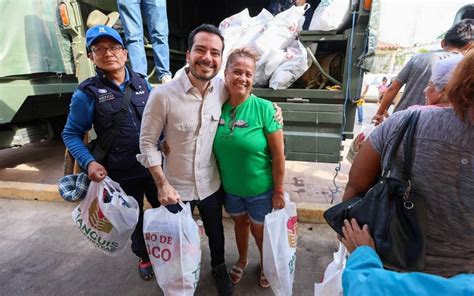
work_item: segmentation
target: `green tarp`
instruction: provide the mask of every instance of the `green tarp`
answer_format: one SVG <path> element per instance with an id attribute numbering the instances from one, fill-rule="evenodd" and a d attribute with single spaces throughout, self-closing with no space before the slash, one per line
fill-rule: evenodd
<path id="1" fill-rule="evenodd" d="M 62 34 L 59 22 L 56 0 L 0 0 L 0 77 L 48 72 L 74 74 L 74 64 L 72 58 L 72 52 L 70 42 L 66 35 Z"/>
<path id="2" fill-rule="evenodd" d="M 373 0 L 372 2 L 370 19 L 369 20 L 369 25 L 367 31 L 368 36 L 367 47 L 367 52 L 358 58 L 356 65 L 369 72 L 374 70 L 375 51 L 377 46 L 378 39 L 378 35 L 380 20 L 380 0 Z"/>

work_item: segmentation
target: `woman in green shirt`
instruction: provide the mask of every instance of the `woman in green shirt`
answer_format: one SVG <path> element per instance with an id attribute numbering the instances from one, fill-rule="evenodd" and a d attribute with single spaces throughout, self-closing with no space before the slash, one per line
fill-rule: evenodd
<path id="1" fill-rule="evenodd" d="M 284 200 L 283 183 L 285 163 L 282 126 L 274 118 L 275 111 L 271 102 L 257 97 L 251 94 L 252 87 L 256 64 L 256 55 L 247 49 L 237 49 L 230 54 L 227 61 L 225 71 L 225 80 L 230 96 L 229 100 L 223 105 L 221 117 L 214 142 L 214 151 L 217 161 L 226 198 L 224 204 L 226 210 L 235 222 L 235 232 L 237 245 L 239 253 L 239 259 L 232 268 L 230 273 L 231 281 L 236 285 L 240 280 L 244 270 L 248 263 L 248 244 L 250 231 L 254 237 L 261 256 L 263 239 L 263 226 L 265 215 L 271 212 L 273 208 L 279 209 L 284 207 Z M 259 286 L 266 288 L 270 286 L 261 269 L 259 280 Z"/>

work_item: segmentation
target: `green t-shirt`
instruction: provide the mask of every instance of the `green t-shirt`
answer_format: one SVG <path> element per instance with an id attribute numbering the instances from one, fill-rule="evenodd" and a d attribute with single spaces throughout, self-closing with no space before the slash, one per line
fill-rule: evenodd
<path id="1" fill-rule="evenodd" d="M 216 157 L 223 186 L 225 191 L 232 194 L 240 196 L 255 196 L 273 189 L 272 162 L 266 135 L 273 133 L 282 128 L 280 124 L 275 121 L 274 116 L 275 111 L 271 102 L 257 97 L 251 94 L 247 100 L 234 108 L 228 102 L 223 105 L 221 116 L 214 141 L 214 153 Z"/>

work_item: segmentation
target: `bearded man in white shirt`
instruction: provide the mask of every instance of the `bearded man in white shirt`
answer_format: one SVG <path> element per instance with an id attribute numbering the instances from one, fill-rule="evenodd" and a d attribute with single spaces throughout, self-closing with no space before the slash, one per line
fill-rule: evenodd
<path id="1" fill-rule="evenodd" d="M 224 43 L 223 37 L 215 26 L 206 24 L 198 27 L 191 32 L 188 39 L 188 48 L 186 59 L 189 66 L 176 78 L 168 83 L 152 90 L 143 114 L 140 138 L 140 146 L 141 154 L 136 157 L 143 165 L 149 169 L 158 188 L 160 203 L 173 212 L 180 211 L 179 201 L 189 202 L 192 208 L 198 207 L 209 242 L 211 257 L 212 275 L 215 279 L 219 295 L 232 295 L 232 287 L 225 264 L 224 249 L 224 232 L 222 222 L 222 208 L 225 195 L 222 189 L 217 165 L 212 150 L 213 143 L 221 112 L 221 108 L 228 96 L 223 80 L 215 78 L 221 66 Z M 164 159 L 156 144 L 162 132 L 165 134 L 167 143 L 171 149 Z"/>

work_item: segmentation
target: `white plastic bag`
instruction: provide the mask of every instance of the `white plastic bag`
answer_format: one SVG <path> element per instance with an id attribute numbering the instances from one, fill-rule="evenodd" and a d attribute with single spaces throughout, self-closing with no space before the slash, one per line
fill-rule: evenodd
<path id="1" fill-rule="evenodd" d="M 251 18 L 246 27 L 242 30 L 240 38 L 238 43 L 244 46 L 249 47 L 253 47 L 253 44 L 258 37 L 265 31 L 273 19 L 273 15 L 266 9 L 262 9 L 260 13 L 256 16 Z"/>
<path id="2" fill-rule="evenodd" d="M 354 160 L 359 151 L 362 146 L 362 145 L 368 138 L 371 133 L 376 127 L 375 125 L 371 124 L 371 125 L 363 129 L 352 141 L 347 154 L 346 157 L 349 163 L 353 163 Z"/>
<path id="3" fill-rule="evenodd" d="M 269 87 L 275 89 L 285 89 L 289 87 L 300 77 L 307 71 L 310 65 L 308 63 L 307 52 L 303 44 L 299 40 L 295 40 L 287 49 L 282 62 L 274 71 L 269 82 Z"/>
<path id="4" fill-rule="evenodd" d="M 178 295 L 194 295 L 195 290 L 199 281 L 201 257 L 201 240 L 198 226 L 192 217 L 191 209 L 189 204 L 180 203 L 182 210 L 175 214 L 171 213 L 166 207 L 162 206 L 158 208 L 146 210 L 144 215 L 143 232 L 148 252 L 158 284 L 163 291 L 165 295 L 175 296 Z"/>
<path id="5" fill-rule="evenodd" d="M 346 15 L 349 11 L 350 0 L 322 0 L 315 10 L 309 26 L 309 30 L 327 31 L 336 30 L 339 28 L 344 21 Z"/>
<path id="6" fill-rule="evenodd" d="M 261 86 L 267 86 L 268 83 L 271 76 L 281 63 L 285 61 L 286 57 L 286 52 L 282 50 L 269 49 L 259 59 L 256 64 L 256 69 L 254 79 L 254 85 Z"/>
<path id="7" fill-rule="evenodd" d="M 346 264 L 346 259 L 348 251 L 344 245 L 341 242 L 339 245 L 339 250 L 333 254 L 334 259 L 329 264 L 326 269 L 321 283 L 315 283 L 315 296 L 343 296 L 342 279 L 342 274 Z"/>
<path id="8" fill-rule="evenodd" d="M 220 23 L 219 28 L 225 39 L 225 47 L 223 55 L 223 65 L 225 65 L 228 56 L 231 51 L 237 48 L 247 47 L 257 52 L 260 56 L 256 66 L 256 71 L 254 81 L 254 85 L 263 86 L 267 86 L 270 78 L 275 70 L 279 66 L 285 61 L 285 57 L 292 54 L 299 49 L 297 44 L 295 49 L 290 49 L 290 54 L 285 49 L 294 42 L 297 35 L 302 29 L 304 21 L 304 13 L 309 8 L 309 4 L 301 6 L 294 6 L 280 13 L 274 17 L 264 8 L 256 17 L 250 17 L 247 8 L 240 12 L 225 19 Z M 288 86 L 279 88 L 286 88 L 298 78 L 302 75 L 307 68 L 306 52 L 304 52 L 305 62 L 298 60 L 298 63 L 293 62 L 289 67 L 294 67 L 289 71 L 282 70 L 281 76 L 285 76 L 284 84 Z M 223 78 L 224 67 L 222 67 L 218 75 Z M 301 74 L 295 73 L 301 71 Z"/>
<path id="9" fill-rule="evenodd" d="M 226 35 L 230 35 L 236 32 L 236 31 L 240 31 L 242 27 L 243 27 L 251 20 L 248 9 L 246 8 L 240 12 L 224 19 L 219 25 L 219 29 L 221 33 L 225 36 Z"/>
<path id="10" fill-rule="evenodd" d="M 227 56 L 232 49 L 240 44 L 239 41 L 243 31 L 247 28 L 251 20 L 248 9 L 245 9 L 240 12 L 224 19 L 219 25 L 219 29 L 225 41 L 225 46 L 223 56 L 223 66 Z"/>
<path id="11" fill-rule="evenodd" d="M 288 200 L 287 193 L 286 196 L 285 206 L 283 209 L 275 210 L 271 213 L 265 216 L 264 227 L 264 232 L 262 252 L 263 260 L 263 269 L 265 276 L 270 284 L 275 295 L 292 295 L 296 257 L 297 231 L 297 221 L 296 204 Z"/>
<path id="12" fill-rule="evenodd" d="M 137 201 L 132 197 L 127 195 L 121 188 L 119 184 L 106 177 L 101 183 L 91 182 L 86 196 L 77 207 L 73 210 L 72 214 L 73 220 L 87 239 L 106 254 L 113 256 L 123 251 L 135 228 L 138 221 L 139 210 Z"/>
<path id="13" fill-rule="evenodd" d="M 284 49 L 294 41 L 298 33 L 302 30 L 302 26 L 305 20 L 304 13 L 310 7 L 309 3 L 302 6 L 294 6 L 276 15 L 262 34 L 262 35 L 255 40 L 255 48 L 261 55 L 267 50 L 273 49 L 277 50 Z"/>
<path id="14" fill-rule="evenodd" d="M 249 14 L 248 9 L 244 9 L 244 10 L 232 16 L 225 19 L 220 23 L 219 28 L 225 40 L 225 45 L 222 64 L 226 65 L 227 58 L 231 51 L 237 48 L 247 47 L 257 51 L 254 45 L 256 39 L 261 36 L 273 19 L 273 15 L 264 8 L 256 17 L 250 17 Z M 222 67 L 220 71 L 223 75 L 224 67 Z M 268 77 L 265 82 L 266 84 L 268 81 Z"/>

